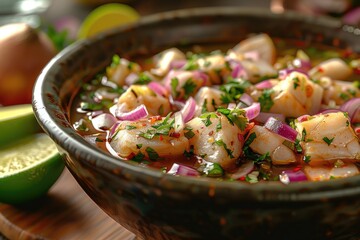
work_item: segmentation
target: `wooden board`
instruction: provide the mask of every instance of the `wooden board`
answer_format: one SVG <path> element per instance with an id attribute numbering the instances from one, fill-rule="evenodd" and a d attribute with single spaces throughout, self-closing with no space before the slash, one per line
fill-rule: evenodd
<path id="1" fill-rule="evenodd" d="M 39 239 L 59 239 L 64 240 L 87 239 L 110 239 L 135 240 L 136 236 L 117 223 L 101 210 L 86 194 L 77 183 L 66 168 L 61 176 L 45 197 L 33 203 L 29 206 L 16 207 L 5 204 L 0 204 L 0 231 L 5 237 L 16 240 Z"/>

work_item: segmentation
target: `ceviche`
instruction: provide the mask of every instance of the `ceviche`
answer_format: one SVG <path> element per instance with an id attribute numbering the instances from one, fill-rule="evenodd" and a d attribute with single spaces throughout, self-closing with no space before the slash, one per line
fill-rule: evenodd
<path id="1" fill-rule="evenodd" d="M 71 115 L 74 127 L 86 140 L 122 160 L 158 169 L 168 174 L 188 176 L 217 178 L 223 181 L 245 181 L 251 183 L 266 181 L 280 181 L 285 184 L 301 181 L 321 181 L 358 175 L 360 166 L 360 81 L 360 58 L 350 50 L 315 49 L 299 41 L 290 48 L 286 48 L 286 41 L 271 38 L 266 34 L 256 34 L 227 49 L 206 51 L 200 45 L 186 51 L 179 48 L 170 48 L 139 61 L 135 61 L 123 56 L 114 55 L 110 65 L 90 81 L 84 83 L 80 92 L 74 100 L 74 109 Z"/>

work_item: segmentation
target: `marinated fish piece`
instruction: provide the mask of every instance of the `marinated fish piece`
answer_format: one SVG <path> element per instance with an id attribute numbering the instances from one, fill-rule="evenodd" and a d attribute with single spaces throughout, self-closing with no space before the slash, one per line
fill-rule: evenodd
<path id="1" fill-rule="evenodd" d="M 249 52 L 257 52 L 259 56 L 259 59 L 261 59 L 270 64 L 274 64 L 276 55 L 276 50 L 273 42 L 271 38 L 266 34 L 260 34 L 253 36 L 246 39 L 237 44 L 236 46 L 231 49 L 238 55 L 242 55 Z"/>
<path id="2" fill-rule="evenodd" d="M 352 74 L 352 70 L 348 64 L 341 59 L 339 58 L 333 58 L 325 61 L 314 67 L 309 71 L 309 75 L 314 79 L 320 79 L 320 78 L 325 76 L 330 78 L 334 80 L 346 80 Z"/>
<path id="3" fill-rule="evenodd" d="M 315 164 L 322 161 L 342 159 L 348 159 L 358 161 L 360 161 L 360 147 L 359 140 L 351 126 L 350 121 L 346 113 L 340 112 L 334 112 L 336 113 L 320 114 L 309 117 L 303 121 L 296 122 L 296 129 L 300 137 L 300 142 L 304 152 L 304 160 L 310 164 Z"/>
<path id="4" fill-rule="evenodd" d="M 176 48 L 172 48 L 165 50 L 154 56 L 154 62 L 156 66 L 156 67 L 151 70 L 151 74 L 152 73 L 158 76 L 164 76 L 169 72 L 171 65 L 174 60 L 184 60 L 185 62 L 186 57 L 184 53 L 178 49 Z"/>
<path id="5" fill-rule="evenodd" d="M 323 93 L 322 87 L 316 84 L 309 80 L 307 76 L 299 72 L 292 72 L 285 79 L 274 86 L 273 90 L 272 98 L 273 104 L 269 110 L 269 112 L 277 113 L 281 113 L 288 117 L 298 117 L 302 115 L 309 114 L 311 115 L 316 113 L 320 110 Z"/>
<path id="6" fill-rule="evenodd" d="M 142 104 L 145 105 L 149 114 L 153 116 L 157 115 L 166 116 L 170 112 L 171 108 L 169 100 L 165 97 L 155 93 L 148 86 L 144 85 L 132 85 L 121 95 L 118 101 L 117 106 L 120 112 L 129 112 Z"/>
<path id="7" fill-rule="evenodd" d="M 169 90 L 171 94 L 174 99 L 187 100 L 190 96 L 194 96 L 199 89 L 203 86 L 209 85 L 209 77 L 204 73 L 200 71 L 171 70 L 166 76 L 163 81 L 164 86 Z"/>
<path id="8" fill-rule="evenodd" d="M 340 160 L 338 161 L 334 161 L 336 162 L 330 164 L 328 163 L 324 163 L 318 166 L 312 166 L 308 165 L 304 167 L 304 172 L 310 181 L 321 181 L 328 180 L 332 178 L 341 178 L 353 176 L 360 174 L 359 170 L 354 163 L 348 162 L 344 162 Z"/>
<path id="9" fill-rule="evenodd" d="M 227 63 L 223 54 L 219 53 L 220 54 L 212 54 L 204 57 L 198 58 L 195 62 L 197 65 L 200 71 L 205 72 L 209 77 L 211 83 L 214 84 L 221 84 L 225 78 L 226 79 L 230 74 L 230 70 L 227 66 Z"/>
<path id="10" fill-rule="evenodd" d="M 182 155 L 185 151 L 189 151 L 189 141 L 184 135 L 183 131 L 175 134 L 173 129 L 174 121 L 172 118 L 160 118 L 159 120 L 156 117 L 148 119 L 143 119 L 136 121 L 121 121 L 115 131 L 110 142 L 111 147 L 117 152 L 120 157 L 129 159 L 145 157 L 148 159 L 156 161 L 167 156 L 171 156 L 174 157 Z"/>
<path id="11" fill-rule="evenodd" d="M 217 107 L 221 106 L 222 103 L 221 98 L 222 92 L 219 90 L 215 88 L 204 86 L 206 87 L 201 87 L 200 89 L 195 96 L 195 100 L 197 105 L 197 109 L 195 115 L 196 116 L 200 116 L 202 113 L 207 112 L 213 112 L 215 111 Z"/>
<path id="12" fill-rule="evenodd" d="M 245 60 L 241 61 L 241 63 L 245 70 L 247 74 L 247 78 L 250 82 L 255 83 L 259 82 L 262 79 L 272 78 L 275 76 L 277 76 L 277 72 L 274 67 L 265 61 L 261 59 L 260 59 L 256 61 L 249 60 Z"/>
<path id="13" fill-rule="evenodd" d="M 278 165 L 283 165 L 292 163 L 296 162 L 296 157 L 293 151 L 283 144 L 284 140 L 281 136 L 270 131 L 262 126 L 256 125 L 250 130 L 249 135 L 254 134 L 256 136 L 249 146 L 254 152 L 262 155 L 269 154 L 273 164 Z"/>
<path id="14" fill-rule="evenodd" d="M 320 79 L 320 83 L 324 90 L 323 98 L 322 100 L 324 104 L 329 105 L 335 105 L 339 106 L 343 104 L 348 100 L 352 98 L 359 98 L 360 96 L 360 89 L 352 82 L 336 80 L 331 80 L 331 79 L 327 77 L 323 77 Z"/>
<path id="15" fill-rule="evenodd" d="M 189 144 L 194 148 L 194 154 L 200 156 L 207 161 L 220 164 L 225 169 L 230 169 L 234 167 L 236 161 L 241 154 L 243 145 L 244 144 L 242 135 L 245 133 L 235 124 L 230 123 L 228 118 L 224 115 L 216 112 L 210 112 L 212 113 L 207 113 L 193 119 L 186 124 L 186 127 L 194 133 L 194 136 L 189 139 Z"/>
<path id="16" fill-rule="evenodd" d="M 115 54 L 112 65 L 107 68 L 106 71 L 107 76 L 109 80 L 114 82 L 120 86 L 126 85 L 126 84 L 125 80 L 128 75 L 132 73 L 140 73 L 141 69 L 140 65 L 123 58 L 117 58 Z"/>

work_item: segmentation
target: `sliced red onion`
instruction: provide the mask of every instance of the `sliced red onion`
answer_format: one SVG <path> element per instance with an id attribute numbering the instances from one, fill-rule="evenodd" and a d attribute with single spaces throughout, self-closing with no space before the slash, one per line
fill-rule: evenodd
<path id="1" fill-rule="evenodd" d="M 311 115 L 301 115 L 303 116 L 299 116 L 297 119 L 298 122 L 303 122 L 308 120 L 310 116 Z"/>
<path id="2" fill-rule="evenodd" d="M 196 108 L 196 104 L 195 100 L 191 97 L 189 97 L 189 98 L 186 102 L 184 106 L 181 110 L 181 114 L 182 112 L 184 122 L 186 123 L 192 119 L 194 117 Z"/>
<path id="3" fill-rule="evenodd" d="M 323 114 L 334 113 L 341 111 L 339 110 L 341 109 L 326 109 L 319 112 L 319 113 Z"/>
<path id="4" fill-rule="evenodd" d="M 122 122 L 120 121 L 116 121 L 118 122 L 114 123 L 112 127 L 110 128 L 109 132 L 109 136 L 110 138 L 114 135 L 116 130 L 120 124 Z"/>
<path id="5" fill-rule="evenodd" d="M 260 112 L 258 116 L 253 120 L 257 120 L 255 121 L 262 123 L 266 123 L 267 120 L 271 117 L 272 117 L 279 120 L 280 121 L 285 122 L 285 116 L 283 114 L 273 113 L 264 112 Z"/>
<path id="6" fill-rule="evenodd" d="M 142 104 L 133 110 L 129 112 L 122 112 L 118 111 L 119 109 L 119 107 L 116 111 L 116 115 L 117 119 L 122 120 L 126 120 L 133 121 L 138 120 L 147 116 L 148 116 L 148 112 L 146 106 L 143 104 Z"/>
<path id="7" fill-rule="evenodd" d="M 198 176 L 200 175 L 198 171 L 197 170 L 187 166 L 175 163 L 174 163 L 171 168 L 167 173 L 170 174 L 174 175 L 189 176 Z"/>
<path id="8" fill-rule="evenodd" d="M 110 143 L 111 139 L 112 134 L 111 136 L 110 132 L 108 132 L 107 135 L 106 139 L 105 146 L 108 151 L 112 156 L 119 157 L 118 153 L 114 150 Z"/>
<path id="9" fill-rule="evenodd" d="M 359 137 L 360 137 L 360 124 L 359 126 L 355 126 L 354 129 L 355 134 Z"/>
<path id="10" fill-rule="evenodd" d="M 229 103 L 227 108 L 231 110 L 232 110 L 236 108 L 236 103 Z"/>
<path id="11" fill-rule="evenodd" d="M 114 124 L 117 121 L 116 118 L 112 115 L 108 113 L 104 113 L 92 118 L 92 124 L 95 129 L 99 131 L 105 131 L 110 129 Z"/>
<path id="12" fill-rule="evenodd" d="M 245 110 L 246 117 L 250 120 L 251 120 L 255 118 L 259 115 L 260 111 L 260 103 L 256 102 L 255 102 L 250 106 L 242 109 Z"/>
<path id="13" fill-rule="evenodd" d="M 264 127 L 271 131 L 288 140 L 292 142 L 295 142 L 297 135 L 297 131 L 292 128 L 288 125 L 272 117 L 270 117 L 265 124 Z"/>
<path id="14" fill-rule="evenodd" d="M 243 93 L 240 98 L 240 100 L 239 98 L 240 102 L 244 103 L 248 106 L 252 105 L 254 101 L 250 95 L 246 93 Z"/>
<path id="15" fill-rule="evenodd" d="M 358 7 L 351 10 L 347 13 L 344 15 L 342 19 L 344 23 L 354 25 L 358 25 L 360 22 L 360 7 Z"/>
<path id="16" fill-rule="evenodd" d="M 230 61 L 229 59 L 230 68 L 232 69 L 231 76 L 231 77 L 236 78 L 242 78 L 240 77 L 247 78 L 248 76 L 248 75 L 245 69 L 240 62 L 232 59 Z"/>
<path id="17" fill-rule="evenodd" d="M 131 86 L 132 85 L 139 79 L 139 75 L 136 73 L 131 73 L 127 75 L 125 79 L 125 82 L 127 86 Z"/>
<path id="18" fill-rule="evenodd" d="M 202 86 L 208 85 L 207 84 L 209 81 L 209 76 L 205 73 L 201 71 L 194 71 L 193 74 L 195 79 L 201 79 L 202 81 Z"/>
<path id="19" fill-rule="evenodd" d="M 296 171 L 292 170 L 284 170 L 286 171 L 282 171 L 282 172 L 279 176 L 280 181 L 285 184 L 289 184 L 291 182 L 295 182 L 306 181 L 308 180 L 304 172 L 300 170 Z"/>
<path id="20" fill-rule="evenodd" d="M 293 60 L 293 64 L 296 69 L 304 72 L 308 72 L 312 67 L 312 65 L 310 61 L 297 58 Z"/>
<path id="21" fill-rule="evenodd" d="M 254 163 L 253 161 L 249 161 L 247 162 L 242 164 L 236 171 L 229 176 L 233 179 L 239 179 L 246 176 L 248 174 L 254 169 Z"/>
<path id="22" fill-rule="evenodd" d="M 357 122 L 360 117 L 359 116 L 360 102 L 360 98 L 352 98 L 343 104 L 340 108 L 340 110 L 348 113 L 349 117 L 350 118 L 353 123 L 355 119 Z"/>
<path id="23" fill-rule="evenodd" d="M 101 110 L 97 110 L 99 111 L 94 111 L 90 112 L 90 115 L 93 119 L 94 118 L 99 115 L 103 113 L 105 113 Z"/>
<path id="24" fill-rule="evenodd" d="M 168 91 L 167 90 L 163 85 L 158 82 L 153 82 L 155 81 L 151 82 L 148 85 L 149 88 L 156 93 L 162 96 L 166 96 L 168 95 Z"/>
<path id="25" fill-rule="evenodd" d="M 100 88 L 96 90 L 94 94 L 94 97 L 100 100 L 100 101 L 104 99 L 114 100 L 115 98 L 119 97 L 119 93 L 107 91 L 109 90 L 106 88 Z"/>
<path id="26" fill-rule="evenodd" d="M 170 64 L 170 69 L 180 69 L 184 67 L 186 65 L 187 61 L 184 59 L 177 59 L 173 60 Z"/>
<path id="27" fill-rule="evenodd" d="M 262 89 L 260 90 L 265 89 L 269 89 L 273 87 L 273 85 L 271 81 L 269 80 L 265 80 L 260 82 L 256 84 L 255 83 L 255 87 L 258 89 Z"/>
<path id="28" fill-rule="evenodd" d="M 176 112 L 174 115 L 174 130 L 177 134 L 178 133 L 184 129 L 185 125 L 182 113 L 180 112 Z"/>
<path id="29" fill-rule="evenodd" d="M 308 78 L 309 76 L 307 72 L 307 71 L 301 69 L 293 68 L 286 68 L 288 69 L 283 69 L 279 71 L 279 78 L 281 79 L 285 79 L 290 73 L 295 72 L 299 72 L 307 76 Z"/>

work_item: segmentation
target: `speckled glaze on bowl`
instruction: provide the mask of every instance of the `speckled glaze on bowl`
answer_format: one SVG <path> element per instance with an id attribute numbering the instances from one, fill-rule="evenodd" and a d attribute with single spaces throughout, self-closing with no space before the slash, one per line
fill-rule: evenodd
<path id="1" fill-rule="evenodd" d="M 93 147 L 74 131 L 69 121 L 69 110 L 73 93 L 77 91 L 82 81 L 92 76 L 109 63 L 113 54 L 125 55 L 144 54 L 179 44 L 226 43 L 236 43 L 251 33 L 265 32 L 275 37 L 303 40 L 350 48 L 360 53 L 359 34 L 360 30 L 350 26 L 343 26 L 338 22 L 330 19 L 310 17 L 289 13 L 278 15 L 260 10 L 237 8 L 220 8 L 213 8 L 182 10 L 164 13 L 143 18 L 139 23 L 119 29 L 91 40 L 79 42 L 69 47 L 54 58 L 43 71 L 36 84 L 34 91 L 33 105 L 37 118 L 44 129 L 57 144 L 65 160 L 66 165 L 85 191 L 107 214 L 141 238 L 146 239 L 290 239 L 360 239 L 360 176 L 324 182 L 307 182 L 284 185 L 280 183 L 272 182 L 251 185 L 240 182 L 222 182 L 209 179 L 197 179 L 167 175 L 155 170 L 140 167 L 115 158 Z"/>

